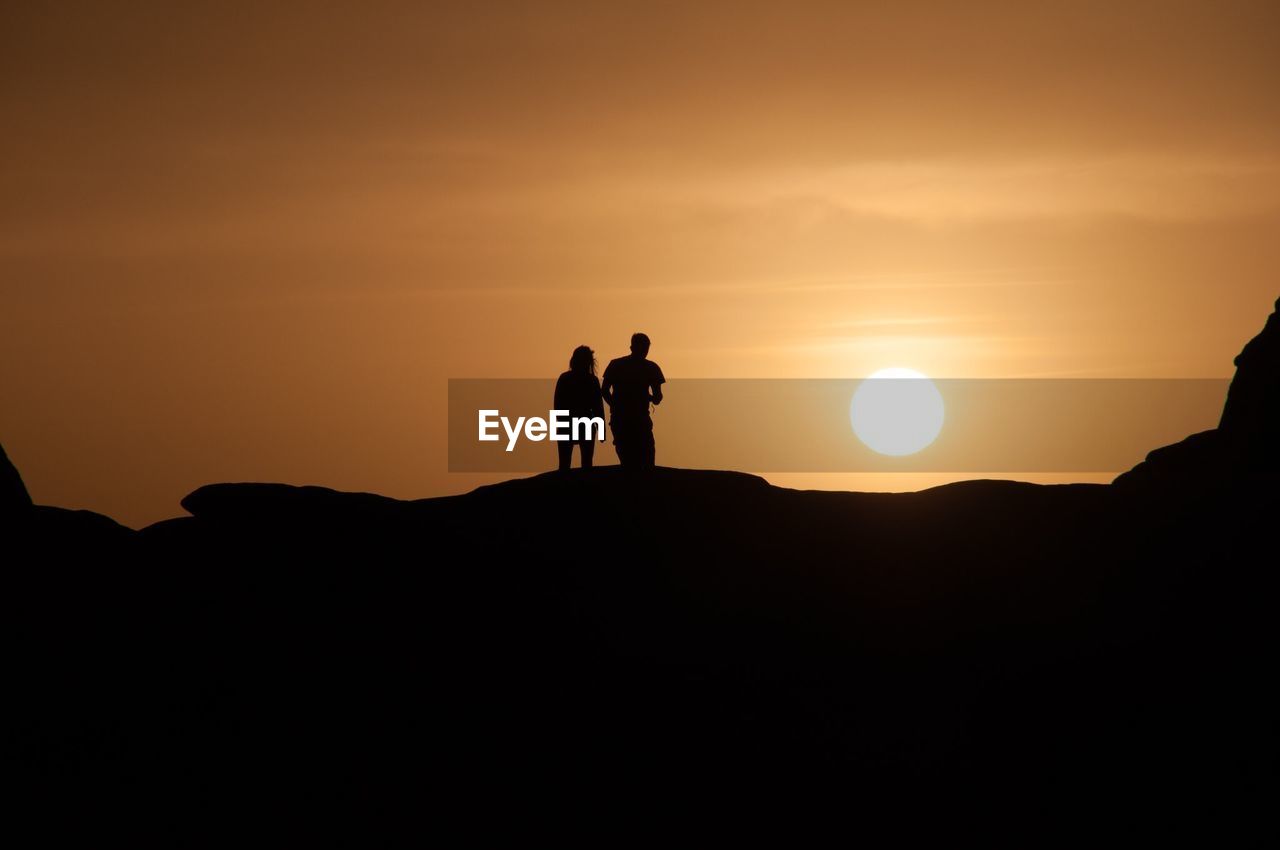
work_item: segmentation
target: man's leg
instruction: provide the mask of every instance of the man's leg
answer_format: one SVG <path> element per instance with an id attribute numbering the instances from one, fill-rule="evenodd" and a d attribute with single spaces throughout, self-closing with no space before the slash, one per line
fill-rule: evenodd
<path id="1" fill-rule="evenodd" d="M 556 443 L 558 452 L 559 466 L 559 471 L 566 471 L 571 467 L 572 451 L 573 443 L 568 441 L 561 441 Z"/>
<path id="2" fill-rule="evenodd" d="M 614 418 L 610 423 L 615 449 L 620 465 L 626 467 L 631 466 L 636 462 L 633 453 L 633 442 L 634 436 L 630 425 L 625 421 Z"/>
<path id="3" fill-rule="evenodd" d="M 581 464 L 582 468 L 591 468 L 593 465 L 593 459 L 595 442 L 591 440 L 585 440 L 580 443 L 581 457 Z"/>

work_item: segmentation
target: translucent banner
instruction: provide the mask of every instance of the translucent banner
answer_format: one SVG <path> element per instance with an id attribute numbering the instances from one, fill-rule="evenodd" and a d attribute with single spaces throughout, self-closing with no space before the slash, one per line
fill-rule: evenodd
<path id="1" fill-rule="evenodd" d="M 651 410 L 658 466 L 761 472 L 1118 472 L 1132 467 L 1152 449 L 1216 425 L 1226 396 L 1229 379 L 968 379 L 872 378 L 864 379 L 676 379 L 664 385 L 664 400 Z M 533 472 L 556 467 L 555 429 L 569 433 L 570 418 L 553 414 L 554 379 L 452 379 L 448 384 L 449 470 L 457 472 Z M 596 445 L 596 464 L 617 463 L 609 429 L 605 441 Z"/>

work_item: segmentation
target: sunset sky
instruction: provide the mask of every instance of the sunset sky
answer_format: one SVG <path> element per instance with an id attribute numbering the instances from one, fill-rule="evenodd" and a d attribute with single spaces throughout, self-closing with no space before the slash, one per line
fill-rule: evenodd
<path id="1" fill-rule="evenodd" d="M 237 480 L 281 481 L 417 497 L 463 491 L 493 477 L 447 473 L 447 378 L 556 376 L 578 343 L 593 345 L 602 363 L 625 352 L 631 331 L 646 330 L 667 377 L 853 378 L 898 365 L 939 377 L 1229 377 L 1238 350 L 1261 327 L 1280 289 L 1280 6 L 1276 2 L 648 3 L 171 3 L 7 4 L 0 19 L 0 439 L 38 502 L 102 511 L 134 527 L 180 513 L 179 498 L 205 482 Z M 827 486 L 819 477 L 778 476 L 787 486 Z"/>

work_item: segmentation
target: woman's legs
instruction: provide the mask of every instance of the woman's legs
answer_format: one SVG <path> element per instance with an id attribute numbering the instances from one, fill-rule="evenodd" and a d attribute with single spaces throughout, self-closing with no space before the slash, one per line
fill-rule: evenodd
<path id="1" fill-rule="evenodd" d="M 572 454 L 575 443 L 568 441 L 559 441 L 557 445 L 560 471 L 570 470 L 572 464 Z M 581 468 L 591 468 L 593 464 L 594 449 L 595 445 L 592 440 L 585 440 L 577 443 L 581 451 Z"/>

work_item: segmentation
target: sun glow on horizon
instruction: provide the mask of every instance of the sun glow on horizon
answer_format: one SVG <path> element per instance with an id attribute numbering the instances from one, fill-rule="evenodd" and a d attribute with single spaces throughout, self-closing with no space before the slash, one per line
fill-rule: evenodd
<path id="1" fill-rule="evenodd" d="M 892 456 L 903 456 L 917 453 L 934 442 L 941 430 L 945 416 L 945 406 L 940 392 L 934 382 L 921 372 L 906 368 L 884 368 L 872 374 L 857 387 L 850 404 L 850 419 L 855 434 L 867 447 L 880 454 Z"/>

